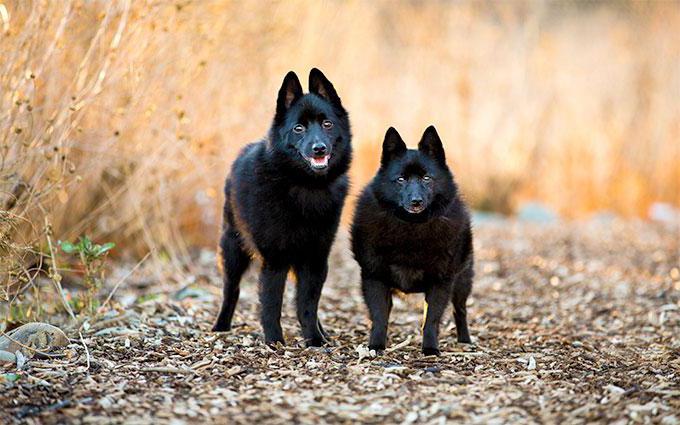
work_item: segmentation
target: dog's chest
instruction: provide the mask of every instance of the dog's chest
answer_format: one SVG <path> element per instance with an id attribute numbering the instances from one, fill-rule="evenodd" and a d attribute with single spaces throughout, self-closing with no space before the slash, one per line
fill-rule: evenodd
<path id="1" fill-rule="evenodd" d="M 296 187 L 292 187 L 288 192 L 281 200 L 285 209 L 293 216 L 298 216 L 309 219 L 319 219 L 323 221 L 329 218 L 333 219 L 336 215 L 342 206 L 342 195 L 331 188 L 316 189 Z"/>
<path id="2" fill-rule="evenodd" d="M 422 292 L 425 284 L 425 272 L 423 269 L 391 264 L 389 268 L 393 284 L 399 289 L 405 293 L 414 292 Z"/>
<path id="3" fill-rule="evenodd" d="M 453 256 L 453 248 L 450 234 L 447 228 L 437 227 L 413 226 L 409 231 L 385 232 L 383 239 L 377 243 L 377 252 L 381 259 L 382 263 L 386 265 L 393 285 L 404 292 L 422 292 L 432 281 L 446 275 L 451 268 Z"/>

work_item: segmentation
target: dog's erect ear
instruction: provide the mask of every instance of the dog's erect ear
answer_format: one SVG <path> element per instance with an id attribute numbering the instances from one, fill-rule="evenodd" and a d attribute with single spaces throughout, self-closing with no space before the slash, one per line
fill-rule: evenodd
<path id="1" fill-rule="evenodd" d="M 429 156 L 441 164 L 446 164 L 445 152 L 440 138 L 434 126 L 430 125 L 425 131 L 418 146 L 419 151 Z"/>
<path id="2" fill-rule="evenodd" d="M 386 166 L 390 161 L 403 155 L 407 151 L 407 147 L 396 129 L 390 127 L 387 131 L 384 138 L 381 162 L 382 167 Z"/>
<path id="3" fill-rule="evenodd" d="M 286 113 L 293 103 L 303 95 L 301 84 L 296 74 L 292 71 L 291 71 L 286 74 L 278 94 L 278 95 L 275 119 L 275 123 L 280 124 L 283 120 Z"/>
<path id="4" fill-rule="evenodd" d="M 341 111 L 345 112 L 340 99 L 333 85 L 318 68 L 314 68 L 310 71 L 309 78 L 309 91 L 323 98 L 335 106 Z"/>

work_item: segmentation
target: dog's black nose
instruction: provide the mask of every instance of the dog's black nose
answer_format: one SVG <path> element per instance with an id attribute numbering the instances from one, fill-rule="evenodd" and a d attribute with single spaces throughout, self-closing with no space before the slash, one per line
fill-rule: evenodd
<path id="1" fill-rule="evenodd" d="M 416 198 L 411 200 L 411 206 L 417 208 L 421 207 L 423 204 L 423 200 L 419 198 Z"/>
<path id="2" fill-rule="evenodd" d="M 321 143 L 315 143 L 312 147 L 313 153 L 317 156 L 324 156 L 327 152 L 327 148 L 325 144 Z"/>

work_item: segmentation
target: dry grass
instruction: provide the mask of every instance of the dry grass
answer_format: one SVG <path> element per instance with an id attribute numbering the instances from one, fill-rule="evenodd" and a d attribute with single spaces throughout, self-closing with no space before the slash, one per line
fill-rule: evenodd
<path id="1" fill-rule="evenodd" d="M 283 74 L 291 68 L 305 75 L 313 65 L 322 68 L 337 86 L 353 118 L 356 154 L 352 172 L 356 191 L 374 172 L 385 127 L 395 125 L 412 145 L 428 123 L 435 123 L 446 142 L 449 159 L 469 200 L 476 206 L 510 212 L 522 199 L 541 199 L 568 216 L 578 217 L 604 208 L 629 216 L 645 214 L 650 203 L 657 200 L 680 203 L 680 111 L 677 100 L 680 90 L 680 9 L 677 3 L 532 3 L 489 4 L 324 2 L 130 1 L 0 1 L 0 215 L 0 274 L 4 299 L 12 299 L 20 287 L 29 287 L 39 265 L 50 253 L 45 239 L 72 238 L 83 233 L 119 243 L 119 254 L 138 256 L 150 250 L 159 270 L 169 264 L 181 271 L 190 246 L 213 245 L 220 218 L 221 186 L 229 164 L 242 145 L 263 135 L 272 116 L 274 97 Z"/>

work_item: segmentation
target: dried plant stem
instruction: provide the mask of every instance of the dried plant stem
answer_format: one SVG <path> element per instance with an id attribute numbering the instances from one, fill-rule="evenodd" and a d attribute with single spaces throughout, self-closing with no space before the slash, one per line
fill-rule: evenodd
<path id="1" fill-rule="evenodd" d="M 74 322 L 77 320 L 75 315 L 64 295 L 60 280 L 61 276 L 58 272 L 57 261 L 54 248 L 51 237 L 51 227 L 48 218 L 45 216 L 45 235 L 48 245 L 51 261 L 52 262 L 51 267 L 52 271 L 51 276 L 51 280 L 54 284 L 57 295 L 65 309 Z"/>
<path id="2" fill-rule="evenodd" d="M 112 298 L 119 286 L 130 276 L 148 259 L 152 252 L 148 252 L 127 274 L 120 279 L 116 283 L 110 292 L 103 304 L 98 308 L 101 313 L 108 304 Z"/>
<path id="3" fill-rule="evenodd" d="M 82 345 L 84 348 L 86 355 L 86 360 L 87 370 L 89 370 L 91 365 L 90 357 L 90 353 L 88 348 L 85 342 L 81 331 L 78 332 L 80 340 L 80 341 Z"/>

